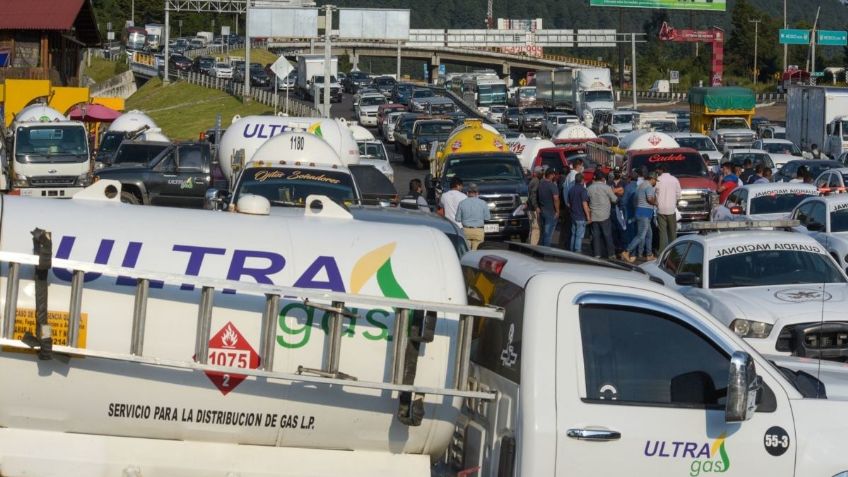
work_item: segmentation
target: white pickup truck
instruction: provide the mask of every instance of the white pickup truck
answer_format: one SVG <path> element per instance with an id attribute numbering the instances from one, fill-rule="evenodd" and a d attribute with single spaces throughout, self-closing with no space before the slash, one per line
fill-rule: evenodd
<path id="1" fill-rule="evenodd" d="M 466 398 L 462 418 L 455 430 L 448 461 L 454 468 L 476 476 L 603 476 L 699 477 L 718 474 L 745 476 L 848 476 L 848 459 L 841 452 L 848 440 L 843 418 L 848 408 L 843 398 L 846 370 L 839 364 L 811 361 L 808 366 L 792 358 L 763 357 L 707 312 L 679 294 L 656 283 L 638 271 L 567 252 L 512 243 L 509 250 L 484 247 L 461 258 L 471 304 L 496 304 L 505 308 L 505 321 L 479 323 L 472 344 L 470 389 L 497 393 L 494 402 Z M 811 374 L 795 372 L 777 365 L 791 362 L 821 376 L 824 383 Z"/>

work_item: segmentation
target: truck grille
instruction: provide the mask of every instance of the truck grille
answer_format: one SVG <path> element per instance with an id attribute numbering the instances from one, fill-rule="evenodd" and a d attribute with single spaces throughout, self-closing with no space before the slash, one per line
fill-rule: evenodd
<path id="1" fill-rule="evenodd" d="M 38 177 L 33 177 L 29 179 L 30 186 L 43 187 L 56 187 L 71 186 L 75 185 L 77 178 L 76 176 L 42 176 Z"/>
<path id="2" fill-rule="evenodd" d="M 520 202 L 518 196 L 514 195 L 492 195 L 482 196 L 481 194 L 480 198 L 486 201 L 490 206 L 490 211 L 493 217 L 496 216 L 511 216 L 512 212 L 517 208 Z"/>
<path id="3" fill-rule="evenodd" d="M 723 137 L 724 142 L 723 142 L 726 147 L 749 147 L 753 144 L 754 136 L 749 134 L 724 134 Z"/>
<path id="4" fill-rule="evenodd" d="M 810 323 L 790 325 L 783 328 L 778 337 L 776 347 L 777 351 L 790 352 L 794 355 L 805 357 L 846 360 L 848 356 L 848 322 L 825 322 L 823 323 Z"/>
<path id="5" fill-rule="evenodd" d="M 681 198 L 678 202 L 678 209 L 682 217 L 682 221 L 704 220 L 709 218 L 711 207 L 711 198 L 712 192 L 708 190 L 682 190 Z"/>

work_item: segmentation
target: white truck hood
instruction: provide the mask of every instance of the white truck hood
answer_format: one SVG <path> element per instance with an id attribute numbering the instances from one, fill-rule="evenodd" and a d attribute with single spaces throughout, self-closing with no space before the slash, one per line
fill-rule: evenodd
<path id="1" fill-rule="evenodd" d="M 614 103 L 609 101 L 593 101 L 591 102 L 586 102 L 585 104 L 586 108 L 594 112 L 600 110 L 614 110 Z"/>
<path id="2" fill-rule="evenodd" d="M 714 300 L 728 305 L 735 309 L 735 317 L 774 324 L 776 330 L 790 324 L 817 322 L 824 316 L 824 321 L 848 321 L 848 308 L 845 303 L 848 299 L 848 284 L 828 284 L 823 292 L 821 284 L 788 285 L 755 287 L 743 287 L 711 290 Z"/>
<path id="3" fill-rule="evenodd" d="M 794 371 L 803 371 L 815 377 L 824 383 L 828 399 L 844 401 L 848 401 L 848 368 L 845 364 L 832 361 L 809 358 L 804 358 L 792 356 L 770 355 L 764 355 L 764 357 L 778 366 L 790 369 Z"/>

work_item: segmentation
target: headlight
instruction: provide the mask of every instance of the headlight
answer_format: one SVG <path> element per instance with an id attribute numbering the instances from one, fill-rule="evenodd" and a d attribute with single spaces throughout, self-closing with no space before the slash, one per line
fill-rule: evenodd
<path id="1" fill-rule="evenodd" d="M 427 151 L 429 147 L 429 145 L 427 144 L 420 144 L 418 148 L 419 148 L 420 151 Z"/>
<path id="2" fill-rule="evenodd" d="M 730 328 L 739 336 L 745 338 L 767 338 L 773 328 L 772 324 L 761 322 L 742 319 L 736 319 L 731 323 Z"/>
<path id="3" fill-rule="evenodd" d="M 78 184 L 82 187 L 87 187 L 90 183 L 90 178 L 88 173 L 87 172 L 82 174 L 77 178 L 77 184 Z"/>
<path id="4" fill-rule="evenodd" d="M 28 179 L 26 176 L 22 175 L 16 175 L 12 185 L 15 187 L 28 187 L 29 183 L 28 184 Z"/>
<path id="5" fill-rule="evenodd" d="M 528 200 L 528 196 L 520 196 L 520 200 L 522 204 L 526 204 Z"/>

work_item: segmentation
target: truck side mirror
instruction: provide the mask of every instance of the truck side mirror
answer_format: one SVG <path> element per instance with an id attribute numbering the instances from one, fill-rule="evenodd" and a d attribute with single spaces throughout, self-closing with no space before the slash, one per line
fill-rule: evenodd
<path id="1" fill-rule="evenodd" d="M 699 277 L 695 273 L 691 272 L 680 272 L 675 277 L 675 283 L 680 286 L 687 286 L 700 287 L 701 281 Z"/>
<path id="2" fill-rule="evenodd" d="M 753 417 L 757 405 L 756 401 L 758 392 L 762 385 L 762 378 L 757 376 L 753 359 L 747 352 L 737 351 L 732 354 L 730 361 L 726 405 L 725 421 L 729 423 L 734 422 L 741 422 L 749 420 Z"/>
<path id="3" fill-rule="evenodd" d="M 226 203 L 230 197 L 229 191 L 211 188 L 206 191 L 204 199 L 204 208 L 208 210 L 220 211 L 226 209 Z"/>

